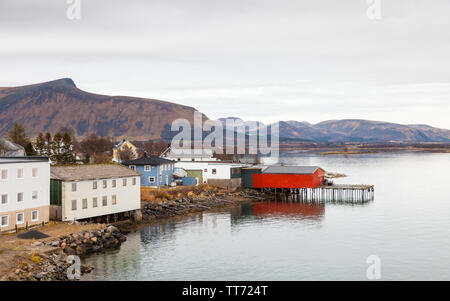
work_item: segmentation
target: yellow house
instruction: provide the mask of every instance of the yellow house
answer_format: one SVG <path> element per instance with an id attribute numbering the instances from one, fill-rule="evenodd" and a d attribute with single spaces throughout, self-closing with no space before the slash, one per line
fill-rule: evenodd
<path id="1" fill-rule="evenodd" d="M 133 158 L 131 159 L 137 159 L 139 150 L 137 147 L 127 140 L 123 139 L 122 141 L 115 146 L 114 145 L 113 152 L 113 157 L 112 161 L 115 162 L 121 162 L 120 157 L 120 152 L 126 150 L 126 149 L 130 150 L 133 155 Z"/>

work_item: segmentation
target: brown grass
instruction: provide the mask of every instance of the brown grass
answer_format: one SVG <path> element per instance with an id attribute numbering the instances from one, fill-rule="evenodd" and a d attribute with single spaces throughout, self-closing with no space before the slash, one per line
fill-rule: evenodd
<path id="1" fill-rule="evenodd" d="M 214 193 L 219 193 L 225 189 L 219 188 L 205 184 L 197 186 L 189 186 L 169 188 L 162 188 L 158 189 L 141 186 L 141 202 L 155 202 L 160 203 L 174 200 L 178 198 L 189 196 L 202 196 L 205 192 Z"/>

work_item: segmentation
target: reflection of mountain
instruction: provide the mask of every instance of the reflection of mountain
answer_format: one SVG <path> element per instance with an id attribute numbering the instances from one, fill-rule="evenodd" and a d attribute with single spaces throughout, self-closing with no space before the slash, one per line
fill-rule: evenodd
<path id="1" fill-rule="evenodd" d="M 323 217 L 325 212 L 325 206 L 322 204 L 307 204 L 299 202 L 262 202 L 258 203 L 253 203 L 253 214 L 256 216 L 289 216 L 306 218 L 311 219 L 319 219 Z"/>

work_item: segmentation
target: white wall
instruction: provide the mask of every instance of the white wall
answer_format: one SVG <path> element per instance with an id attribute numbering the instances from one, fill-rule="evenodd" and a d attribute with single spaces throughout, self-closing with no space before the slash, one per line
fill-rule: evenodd
<path id="1" fill-rule="evenodd" d="M 97 180 L 97 189 L 93 189 L 93 180 L 72 182 L 63 182 L 62 215 L 62 220 L 74 220 L 100 216 L 105 215 L 140 209 L 141 202 L 140 193 L 140 176 L 126 177 L 127 181 L 127 185 L 123 186 L 123 178 L 116 178 L 116 188 L 112 187 L 112 179 L 106 179 L 107 183 L 107 188 L 103 188 L 103 180 Z M 87 198 L 88 208 L 83 210 L 82 206 L 82 199 Z M 77 208 L 74 212 L 72 208 L 72 200 L 77 200 Z M 72 193 L 72 183 L 77 183 L 77 191 Z M 103 206 L 103 196 L 107 196 L 108 203 L 107 206 Z M 116 195 L 117 202 L 116 206 L 112 204 L 112 196 Z M 93 208 L 93 198 L 97 196 L 97 207 Z M 136 178 L 136 184 L 132 185 L 132 178 Z"/>
<path id="2" fill-rule="evenodd" d="M 0 213 L 29 209 L 50 205 L 49 191 L 50 191 L 50 162 L 33 162 L 12 163 L 4 163 L 0 164 L 0 202 L 1 200 L 1 195 L 6 194 L 8 195 L 8 204 L 0 204 Z M 7 170 L 8 174 L 8 178 L 4 180 L 1 179 L 1 170 Z M 23 168 L 23 178 L 19 179 L 17 177 L 17 169 Z M 17 202 L 17 193 L 23 192 L 23 202 Z M 38 172 L 37 177 L 32 178 L 32 168 L 37 168 Z M 38 196 L 37 200 L 32 200 L 32 191 L 38 191 Z"/>
<path id="3" fill-rule="evenodd" d="M 202 170 L 203 180 L 204 182 L 210 179 L 231 179 L 231 173 L 230 171 L 232 167 L 236 167 L 247 166 L 244 164 L 222 163 L 210 162 L 195 162 L 179 161 L 175 163 L 175 167 L 179 168 L 183 168 L 186 170 Z M 216 174 L 213 174 L 211 170 L 216 169 Z M 205 173 L 205 168 L 207 170 Z"/>

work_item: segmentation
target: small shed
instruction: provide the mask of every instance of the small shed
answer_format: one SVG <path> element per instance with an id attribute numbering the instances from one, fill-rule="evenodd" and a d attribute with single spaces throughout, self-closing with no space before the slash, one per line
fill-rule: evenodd
<path id="1" fill-rule="evenodd" d="M 325 171 L 321 168 L 317 166 L 269 166 L 259 174 L 253 174 L 253 187 L 256 188 L 314 188 L 322 185 L 324 181 Z"/>
<path id="2" fill-rule="evenodd" d="M 253 188 L 253 175 L 256 174 L 261 174 L 262 170 L 262 168 L 260 167 L 250 167 L 246 168 L 242 168 L 241 171 L 242 187 L 247 188 Z"/>

